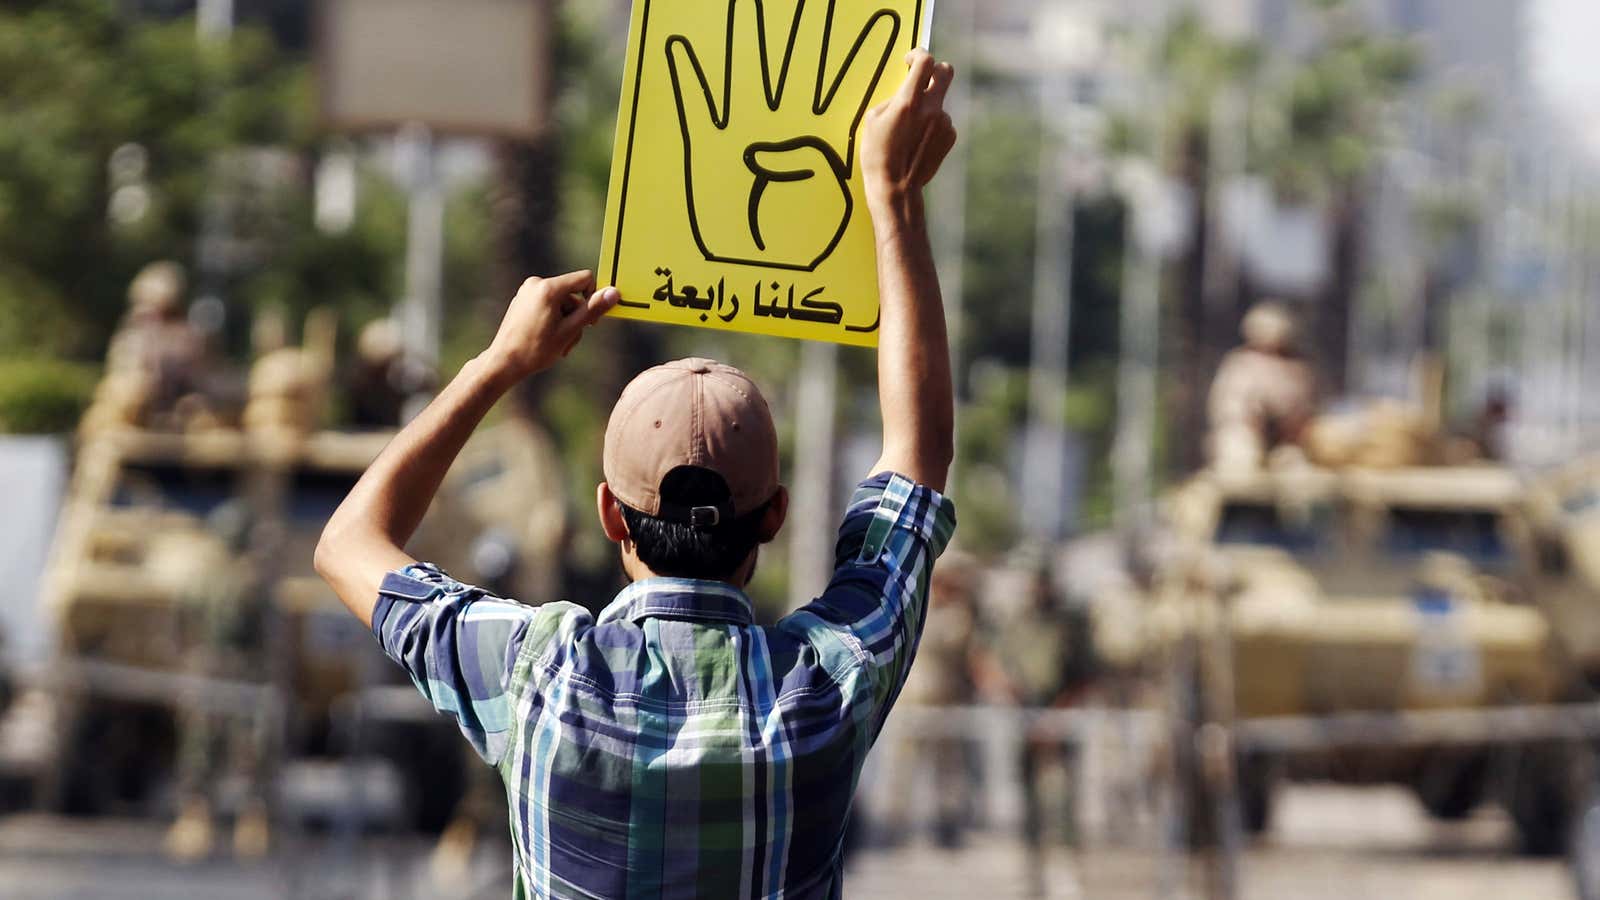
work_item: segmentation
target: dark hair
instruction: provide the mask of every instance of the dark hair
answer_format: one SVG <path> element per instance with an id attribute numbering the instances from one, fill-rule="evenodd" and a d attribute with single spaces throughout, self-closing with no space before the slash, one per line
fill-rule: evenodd
<path id="1" fill-rule="evenodd" d="M 623 504 L 619 504 L 638 557 L 652 571 L 660 576 L 720 580 L 732 576 L 760 543 L 760 521 L 767 508 L 767 503 L 742 516 L 706 528 L 651 516 Z M 671 470 L 663 480 L 660 492 L 662 501 L 681 507 L 718 506 L 729 502 L 731 495 L 725 480 L 716 473 L 700 467 L 685 466 Z"/>

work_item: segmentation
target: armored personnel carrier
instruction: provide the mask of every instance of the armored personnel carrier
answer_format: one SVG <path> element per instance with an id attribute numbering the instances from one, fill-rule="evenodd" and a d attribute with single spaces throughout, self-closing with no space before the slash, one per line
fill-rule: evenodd
<path id="1" fill-rule="evenodd" d="M 1188 548 L 1153 607 L 1149 627 L 1159 644 L 1191 648 L 1185 657 L 1205 720 L 1231 721 L 1476 709 L 1572 700 L 1581 674 L 1553 624 L 1554 585 L 1567 579 L 1541 547 L 1522 481 L 1507 468 L 1485 464 L 1381 469 L 1296 467 L 1198 475 L 1176 492 L 1169 507 L 1173 525 Z M 1274 784 L 1282 777 L 1409 784 L 1430 812 L 1445 819 L 1463 816 L 1492 795 L 1506 805 L 1526 849 L 1540 853 L 1561 850 L 1576 806 L 1568 780 L 1584 755 L 1576 746 L 1553 742 L 1522 745 L 1468 739 L 1434 747 L 1409 741 L 1299 746 L 1280 752 L 1245 752 L 1238 760 L 1237 788 L 1245 827 L 1261 831 L 1268 823 Z"/>
<path id="2" fill-rule="evenodd" d="M 282 347 L 262 357 L 250 376 L 250 396 L 239 424 L 156 431 L 119 403 L 138 392 L 107 388 L 80 432 L 75 466 L 52 551 L 41 604 L 56 624 L 56 755 L 45 794 L 70 811 L 145 810 L 174 774 L 181 717 L 188 706 L 253 718 L 289 759 L 328 760 L 350 752 L 351 715 L 363 693 L 404 680 L 370 635 L 312 571 L 313 548 L 329 515 L 392 436 L 392 430 L 341 431 L 321 425 L 331 384 L 331 339 L 318 351 Z M 536 426 L 511 417 L 474 437 L 420 532 L 414 551 L 444 564 L 459 577 L 514 592 L 548 579 L 565 524 L 558 463 Z M 195 672 L 191 593 L 209 569 L 244 560 L 251 580 L 271 608 L 259 669 L 221 677 Z M 413 731 L 406 740 L 364 740 L 369 750 L 422 777 L 398 779 L 409 791 L 426 785 L 428 794 L 403 800 L 418 825 L 443 826 L 459 794 L 460 739 L 409 690 L 384 695 L 416 702 L 393 718 Z M 252 523 L 249 547 L 231 549 L 219 542 L 212 519 L 227 505 L 243 505 Z M 363 727 L 385 730 L 368 715 Z"/>

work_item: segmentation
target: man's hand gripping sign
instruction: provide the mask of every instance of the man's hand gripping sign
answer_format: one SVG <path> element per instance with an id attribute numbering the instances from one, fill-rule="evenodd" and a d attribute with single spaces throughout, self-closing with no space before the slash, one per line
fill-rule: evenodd
<path id="1" fill-rule="evenodd" d="M 614 316 L 870 346 L 876 344 L 878 301 L 873 237 L 856 158 L 856 136 L 865 112 L 899 88 L 899 58 L 925 41 L 933 0 L 635 0 L 599 279 L 620 288 L 623 300 Z"/>

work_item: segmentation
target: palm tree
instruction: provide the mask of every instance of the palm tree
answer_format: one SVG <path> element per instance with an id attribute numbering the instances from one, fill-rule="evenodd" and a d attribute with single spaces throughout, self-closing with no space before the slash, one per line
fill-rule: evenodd
<path id="1" fill-rule="evenodd" d="M 1277 127 L 1260 129 L 1256 151 L 1279 189 L 1320 197 L 1327 211 L 1329 275 L 1319 297 L 1308 330 L 1319 338 L 1314 357 L 1327 390 L 1337 395 L 1346 389 L 1352 315 L 1366 248 L 1369 179 L 1380 142 L 1383 110 L 1414 79 L 1420 59 L 1410 42 L 1373 34 L 1361 23 L 1347 0 L 1311 0 L 1321 27 L 1321 39 L 1308 56 L 1295 61 L 1293 70 L 1266 99 L 1267 122 Z"/>
<path id="2" fill-rule="evenodd" d="M 1224 95 L 1248 83 L 1262 60 L 1259 47 L 1252 42 L 1227 40 L 1212 33 L 1198 16 L 1191 12 L 1178 16 L 1158 40 L 1152 62 L 1161 76 L 1165 101 L 1161 110 L 1163 127 L 1171 130 L 1158 144 L 1171 150 L 1167 166 L 1186 188 L 1193 202 L 1186 252 L 1175 270 L 1178 298 L 1172 345 L 1178 357 L 1178 376 L 1172 399 L 1177 439 L 1171 443 L 1178 469 L 1188 471 L 1200 465 L 1204 427 L 1204 392 L 1222 348 L 1214 346 L 1216 330 L 1207 319 L 1207 263 L 1214 255 L 1213 190 L 1216 171 L 1215 114 Z"/>

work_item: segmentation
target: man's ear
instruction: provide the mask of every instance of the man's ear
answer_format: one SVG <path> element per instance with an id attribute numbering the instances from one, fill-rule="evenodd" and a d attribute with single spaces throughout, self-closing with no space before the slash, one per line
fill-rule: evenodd
<path id="1" fill-rule="evenodd" d="M 597 488 L 597 511 L 601 526 L 607 538 L 614 543 L 621 544 L 630 538 L 621 510 L 621 504 L 611 492 L 607 483 L 601 482 Z"/>
<path id="2" fill-rule="evenodd" d="M 781 485 L 769 504 L 759 523 L 759 539 L 762 544 L 770 543 L 775 539 L 785 523 L 789 502 L 789 492 Z"/>

